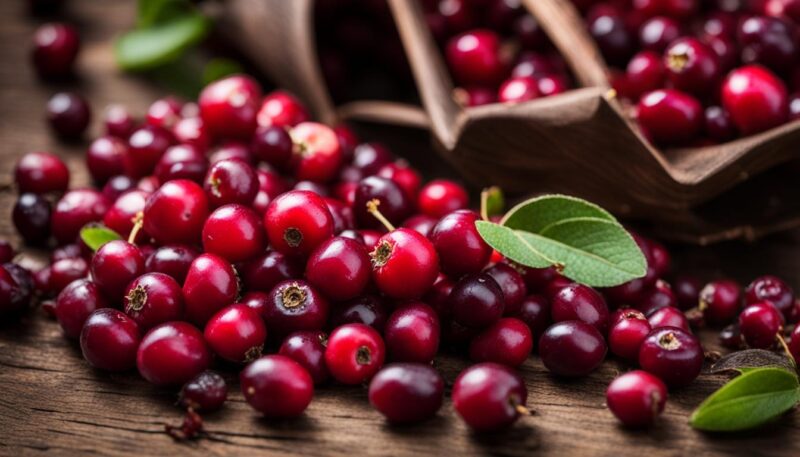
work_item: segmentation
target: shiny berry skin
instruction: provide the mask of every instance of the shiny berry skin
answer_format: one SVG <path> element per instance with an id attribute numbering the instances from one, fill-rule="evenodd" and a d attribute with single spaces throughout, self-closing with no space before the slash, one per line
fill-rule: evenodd
<path id="1" fill-rule="evenodd" d="M 71 257 L 57 260 L 53 262 L 49 268 L 50 272 L 48 282 L 48 286 L 49 290 L 57 294 L 75 280 L 87 277 L 89 270 L 89 265 L 86 260 L 80 257 Z"/>
<path id="2" fill-rule="evenodd" d="M 335 177 L 343 161 L 342 152 L 335 133 L 332 129 L 322 124 L 313 122 L 304 122 L 291 129 L 290 133 L 294 146 L 294 153 L 291 158 L 291 164 L 296 179 L 322 183 L 328 182 Z"/>
<path id="3" fill-rule="evenodd" d="M 590 287 L 580 284 L 571 284 L 559 290 L 551 299 L 551 317 L 554 322 L 577 320 L 587 323 L 598 329 L 601 333 L 605 333 L 608 326 L 608 319 L 609 315 L 608 308 L 602 296 L 595 290 Z"/>
<path id="4" fill-rule="evenodd" d="M 493 362 L 512 367 L 520 366 L 529 356 L 533 347 L 533 337 L 530 329 L 525 322 L 516 318 L 502 318 L 473 338 L 469 348 L 469 355 L 471 360 L 477 362 Z"/>
<path id="5" fill-rule="evenodd" d="M 644 49 L 658 53 L 662 53 L 670 43 L 679 38 L 681 34 L 681 26 L 676 20 L 666 17 L 653 17 L 644 22 L 639 29 L 639 40 L 641 45 Z"/>
<path id="6" fill-rule="evenodd" d="M 125 106 L 121 105 L 110 105 L 105 108 L 103 119 L 106 135 L 123 140 L 127 140 L 130 135 L 136 127 L 136 122 L 130 114 Z"/>
<path id="7" fill-rule="evenodd" d="M 418 172 L 403 160 L 384 165 L 379 169 L 376 175 L 380 177 L 389 179 L 395 182 L 405 193 L 409 199 L 414 199 L 418 193 L 422 180 Z"/>
<path id="8" fill-rule="evenodd" d="M 302 277 L 303 273 L 303 269 L 295 260 L 276 251 L 269 251 L 245 263 L 238 268 L 240 274 L 246 290 L 255 291 L 269 292 L 280 282 L 294 278 Z"/>
<path id="9" fill-rule="evenodd" d="M 519 307 L 519 309 L 513 316 L 525 322 L 531 330 L 533 337 L 537 337 L 542 334 L 551 323 L 550 316 L 550 306 L 549 302 L 543 295 L 533 294 L 524 298 Z"/>
<path id="10" fill-rule="evenodd" d="M 424 303 L 412 302 L 397 308 L 389 317 L 384 330 L 384 337 L 388 358 L 393 361 L 405 362 L 431 363 L 439 348 L 440 333 L 439 320 L 433 309 Z"/>
<path id="11" fill-rule="evenodd" d="M 312 192 L 293 190 L 283 194 L 270 203 L 264 216 L 264 222 L 270 246 L 277 251 L 287 255 L 294 255 L 307 256 L 319 245 L 333 236 L 334 226 L 332 217 L 323 199 Z"/>
<path id="12" fill-rule="evenodd" d="M 698 39 L 692 38 L 680 38 L 669 45 L 665 52 L 664 63 L 668 78 L 674 88 L 698 95 L 704 95 L 710 90 L 720 77 L 720 71 L 718 57 L 713 49 Z"/>
<path id="13" fill-rule="evenodd" d="M 5 317 L 12 314 L 17 313 L 27 308 L 30 298 L 25 292 L 12 273 L 9 268 L 5 268 L 5 266 L 0 266 L 0 316 Z"/>
<path id="14" fill-rule="evenodd" d="M 51 219 L 51 230 L 58 243 L 63 244 L 74 242 L 77 238 L 81 229 L 88 223 L 101 221 L 110 204 L 106 197 L 100 192 L 89 189 L 75 189 L 67 192 L 57 203 Z"/>
<path id="15" fill-rule="evenodd" d="M 429 182 L 420 190 L 417 201 L 417 205 L 420 212 L 436 218 L 441 218 L 454 211 L 465 208 L 468 203 L 468 195 L 465 189 L 459 184 L 449 180 L 442 179 L 438 179 Z"/>
<path id="16" fill-rule="evenodd" d="M 305 272 L 308 282 L 329 298 L 336 301 L 348 300 L 360 295 L 365 289 L 370 281 L 371 271 L 370 258 L 363 243 L 348 238 L 334 237 L 320 244 L 312 253 L 307 263 Z"/>
<path id="17" fill-rule="evenodd" d="M 334 328 L 345 324 L 354 323 L 364 324 L 372 327 L 382 333 L 391 312 L 390 304 L 384 298 L 371 295 L 366 295 L 336 306 L 331 310 L 330 325 Z"/>
<path id="18" fill-rule="evenodd" d="M 435 249 L 429 240 L 412 229 L 399 228 L 380 237 L 374 250 L 370 253 L 373 268 L 372 275 L 373 280 L 381 292 L 394 299 L 411 299 L 421 297 L 434 283 L 439 273 L 438 256 Z"/>
<path id="19" fill-rule="evenodd" d="M 226 204 L 237 203 L 250 206 L 259 190 L 258 178 L 253 167 L 243 160 L 231 158 L 218 161 L 211 166 L 204 180 L 203 184 L 209 203 L 213 207 L 218 207 Z"/>
<path id="20" fill-rule="evenodd" d="M 678 328 L 665 327 L 652 330 L 641 345 L 638 358 L 640 367 L 644 370 L 658 377 L 670 387 L 681 387 L 689 384 L 698 376 L 703 366 L 704 356 L 703 349 L 698 339 L 691 334 Z"/>
<path id="21" fill-rule="evenodd" d="M 310 117 L 304 106 L 292 95 L 284 91 L 273 91 L 265 96 L 259 109 L 257 115 L 257 126 L 266 127 L 274 126 L 279 127 L 292 127 L 303 122 L 309 121 Z"/>
<path id="22" fill-rule="evenodd" d="M 246 401 L 256 410 L 268 418 L 273 419 L 293 418 L 301 415 L 310 403 L 312 399 L 314 390 L 312 379 L 306 370 L 299 364 L 290 358 L 280 355 L 269 355 L 260 358 L 248 365 L 240 374 L 241 389 Z"/>
<path id="23" fill-rule="evenodd" d="M 50 237 L 51 225 L 51 205 L 47 199 L 39 195 L 31 193 L 24 193 L 19 196 L 13 208 L 12 215 L 12 219 L 17 232 L 25 241 L 28 245 L 38 245 L 43 243 Z M 6 262 L 11 260 L 9 259 L 3 261 Z"/>
<path id="24" fill-rule="evenodd" d="M 215 163 L 223 160 L 234 159 L 241 160 L 248 164 L 253 165 L 255 161 L 252 154 L 247 145 L 243 142 L 232 140 L 224 143 L 214 150 L 209 157 L 209 163 L 213 165 Z"/>
<path id="25" fill-rule="evenodd" d="M 261 317 L 256 311 L 244 304 L 233 304 L 222 309 L 216 314 L 210 318 L 205 327 L 204 337 L 210 348 L 218 355 L 226 360 L 239 363 L 252 361 L 260 357 L 267 337 L 267 330 Z"/>
<path id="26" fill-rule="evenodd" d="M 156 126 L 170 129 L 176 124 L 181 117 L 182 103 L 173 97 L 167 97 L 157 100 L 151 104 L 148 108 L 145 118 L 145 123 Z"/>
<path id="27" fill-rule="evenodd" d="M 605 358 L 607 347 L 602 335 L 596 328 L 584 322 L 578 321 L 563 321 L 550 326 L 541 336 L 539 340 L 538 351 L 546 368 L 557 376 L 572 377 L 586 376 L 596 369 Z"/>
<path id="28" fill-rule="evenodd" d="M 251 148 L 256 158 L 272 166 L 279 168 L 285 168 L 291 159 L 295 147 L 292 138 L 287 130 L 282 127 L 271 126 L 267 127 L 261 127 L 257 129 L 251 141 Z"/>
<path id="29" fill-rule="evenodd" d="M 212 315 L 224 307 L 235 302 L 239 292 L 236 273 L 230 263 L 215 255 L 206 253 L 199 256 L 192 262 L 183 285 L 183 293 L 186 306 L 186 316 L 188 320 L 198 325 L 204 325 Z"/>
<path id="30" fill-rule="evenodd" d="M 127 239 L 135 225 L 138 216 L 144 209 L 150 193 L 142 190 L 131 190 L 118 197 L 105 214 L 103 218 L 103 224 L 108 228 L 114 231 L 125 239 Z M 135 240 L 138 244 L 147 241 L 149 237 L 145 230 L 140 230 L 137 235 Z"/>
<path id="31" fill-rule="evenodd" d="M 122 240 L 114 240 L 106 243 L 99 248 L 93 257 L 91 263 L 91 272 L 93 280 L 102 293 L 113 303 L 120 302 L 129 283 L 144 273 L 144 259 L 140 250 L 134 245 Z"/>
<path id="32" fill-rule="evenodd" d="M 356 220 L 361 227 L 370 228 L 382 228 L 381 222 L 372 215 L 367 208 L 367 204 L 376 199 L 379 203 L 379 210 L 392 224 L 399 225 L 413 213 L 411 201 L 400 187 L 392 180 L 375 176 L 371 176 L 359 181 L 356 189 L 353 207 Z"/>
<path id="33" fill-rule="evenodd" d="M 608 343 L 610 351 L 615 355 L 629 361 L 636 361 L 638 357 L 640 346 L 652 329 L 651 325 L 642 313 L 636 310 L 626 309 L 619 314 L 620 318 L 611 324 L 608 336 Z"/>
<path id="34" fill-rule="evenodd" d="M 700 290 L 698 306 L 707 322 L 714 325 L 727 324 L 734 320 L 740 311 L 742 304 L 742 293 L 741 288 L 735 281 L 729 280 L 718 280 L 707 284 Z"/>
<path id="35" fill-rule="evenodd" d="M 433 417 L 442 406 L 444 391 L 444 382 L 441 375 L 429 365 L 413 363 L 394 363 L 383 368 L 373 377 L 369 387 L 369 401 L 389 422 L 401 424 L 410 423 L 417 423 Z"/>
<path id="36" fill-rule="evenodd" d="M 669 284 L 665 281 L 661 280 L 657 280 L 653 286 L 643 292 L 641 297 L 636 306 L 637 309 L 648 315 L 664 307 L 676 307 L 677 300 Z"/>
<path id="37" fill-rule="evenodd" d="M 785 282 L 776 276 L 766 275 L 755 279 L 748 285 L 745 291 L 745 301 L 748 305 L 763 301 L 769 302 L 784 315 L 784 317 L 789 318 L 794 305 L 795 298 L 792 288 Z"/>
<path id="38" fill-rule="evenodd" d="M 697 137 L 703 126 L 703 110 L 701 104 L 690 95 L 674 89 L 663 89 L 647 93 L 640 100 L 638 106 L 638 120 L 643 129 L 658 143 L 683 143 Z"/>
<path id="39" fill-rule="evenodd" d="M 70 175 L 68 168 L 58 156 L 47 152 L 32 152 L 22 156 L 16 164 L 14 170 L 14 180 L 20 193 L 32 193 L 36 194 L 55 193 L 62 193 L 66 191 L 69 185 Z"/>
<path id="40" fill-rule="evenodd" d="M 479 432 L 486 432 L 499 430 L 507 427 L 514 423 L 521 414 L 527 414 L 525 407 L 527 396 L 527 390 L 520 376 L 509 368 L 498 364 L 487 362 L 474 365 L 461 372 L 453 384 L 452 397 L 453 405 L 460 417 L 473 429 Z"/>
<path id="41" fill-rule="evenodd" d="M 187 179 L 198 183 L 202 182 L 206 175 L 209 167 L 208 160 L 202 151 L 196 147 L 188 144 L 180 144 L 168 148 L 159 160 L 154 169 L 154 174 L 161 183 L 177 179 Z"/>
<path id="42" fill-rule="evenodd" d="M 736 350 L 744 349 L 744 342 L 737 322 L 727 326 L 720 331 L 718 339 L 721 345 L 729 349 Z"/>
<path id="43" fill-rule="evenodd" d="M 651 328 L 676 327 L 690 333 L 690 328 L 688 320 L 681 310 L 673 306 L 666 306 L 655 310 L 646 315 Z"/>
<path id="44" fill-rule="evenodd" d="M 790 96 L 789 101 L 789 120 L 794 121 L 800 119 L 800 92 L 796 92 Z"/>
<path id="45" fill-rule="evenodd" d="M 522 77 L 515 77 L 504 81 L 498 90 L 497 98 L 498 102 L 505 103 L 518 103 L 536 99 L 542 96 L 539 90 L 538 81 L 534 78 L 527 75 Z"/>
<path id="46" fill-rule="evenodd" d="M 167 150 L 172 144 L 173 139 L 170 132 L 162 128 L 150 125 L 143 125 L 131 133 L 128 139 L 128 146 L 127 153 L 124 159 L 125 174 L 133 178 L 141 178 L 152 173 L 161 158 Z"/>
<path id="47" fill-rule="evenodd" d="M 200 330 L 185 322 L 168 322 L 151 329 L 143 338 L 137 352 L 137 366 L 140 374 L 148 381 L 157 385 L 180 385 L 189 381 L 208 368 L 211 356 Z"/>
<path id="48" fill-rule="evenodd" d="M 84 324 L 80 334 L 80 345 L 84 358 L 95 368 L 108 371 L 126 371 L 136 367 L 136 356 L 141 337 L 138 325 L 129 317 L 120 311 L 112 308 L 103 308 L 95 311 L 89 315 Z"/>
<path id="49" fill-rule="evenodd" d="M 205 222 L 202 233 L 203 245 L 205 252 L 217 255 L 233 263 L 249 259 L 263 253 L 266 244 L 264 231 L 260 216 L 253 210 L 243 205 L 237 204 L 229 204 L 218 208 L 211 213 Z"/>
<path id="50" fill-rule="evenodd" d="M 157 249 L 145 260 L 145 270 L 149 273 L 163 273 L 172 277 L 179 284 L 183 284 L 191 264 L 199 254 L 195 249 L 187 246 L 179 245 L 165 245 Z"/>
<path id="51" fill-rule="evenodd" d="M 91 111 L 89 106 L 85 100 L 79 95 L 75 93 L 61 92 L 52 96 L 47 103 L 46 110 L 46 117 L 50 127 L 59 137 L 70 140 L 80 138 L 85 131 L 91 119 Z"/>
<path id="52" fill-rule="evenodd" d="M 453 318 L 458 323 L 469 328 L 485 328 L 498 321 L 503 314 L 505 303 L 502 291 L 494 279 L 486 274 L 479 274 L 464 277 L 456 283 L 449 297 Z"/>
<path id="53" fill-rule="evenodd" d="M 164 184 L 148 198 L 144 209 L 143 228 L 149 234 L 160 244 L 196 244 L 201 238 L 202 227 L 209 213 L 208 200 L 200 185 L 188 180 L 174 180 Z"/>
<path id="54" fill-rule="evenodd" d="M 377 173 L 384 166 L 390 163 L 394 160 L 394 156 L 388 148 L 381 143 L 372 142 L 358 144 L 355 149 L 352 163 L 355 168 L 362 172 L 363 176 L 369 176 Z"/>
<path id="55" fill-rule="evenodd" d="M 34 35 L 31 56 L 35 68 L 40 77 L 48 79 L 64 78 L 70 74 L 80 48 L 80 40 L 77 30 L 71 25 L 60 23 L 50 23 L 39 26 Z"/>
<path id="56" fill-rule="evenodd" d="M 677 306 L 684 311 L 698 306 L 701 288 L 703 287 L 702 282 L 696 277 L 688 275 L 681 275 L 676 277 L 672 283 L 672 289 L 676 298 Z"/>
<path id="57" fill-rule="evenodd" d="M 492 277 L 496 281 L 503 293 L 505 304 L 504 315 L 511 315 L 518 312 L 521 304 L 527 294 L 527 288 L 521 274 L 513 267 L 506 263 L 501 262 L 494 265 L 486 270 L 485 273 Z"/>
<path id="58" fill-rule="evenodd" d="M 210 412 L 218 410 L 222 407 L 227 398 L 227 385 L 223 377 L 216 373 L 211 371 L 203 371 L 184 385 L 181 390 L 179 396 L 179 404 L 187 408 L 197 411 Z"/>
<path id="59" fill-rule="evenodd" d="M 5 239 L 0 239 L 0 263 L 7 263 L 12 261 L 16 253 L 13 247 L 9 241 Z"/>
<path id="60" fill-rule="evenodd" d="M 220 138 L 232 138 L 249 139 L 256 127 L 256 119 L 261 94 L 261 90 L 257 82 L 248 76 L 234 75 L 214 82 L 205 87 L 198 98 L 201 119 L 211 135 Z"/>
<path id="61" fill-rule="evenodd" d="M 634 370 L 618 377 L 612 381 L 606 392 L 606 402 L 610 411 L 627 427 L 642 427 L 652 424 L 658 415 L 662 413 L 668 396 L 666 385 L 656 376 L 641 370 Z"/>
<path id="62" fill-rule="evenodd" d="M 177 120 L 171 131 L 177 143 L 192 147 L 200 151 L 208 151 L 211 141 L 210 134 L 202 120 L 198 117 L 190 117 Z"/>
<path id="63" fill-rule="evenodd" d="M 797 61 L 800 49 L 797 38 L 797 26 L 781 19 L 763 16 L 752 16 L 741 21 L 738 28 L 737 41 L 741 48 L 741 60 L 747 64 L 760 64 L 778 72 L 783 72 L 792 68 L 793 62 Z"/>
<path id="64" fill-rule="evenodd" d="M 712 139 L 721 142 L 725 142 L 736 138 L 737 132 L 730 115 L 726 110 L 718 106 L 710 106 L 704 111 L 705 121 L 705 133 Z"/>
<path id="65" fill-rule="evenodd" d="M 122 302 L 124 312 L 134 320 L 144 332 L 158 325 L 171 321 L 181 320 L 184 316 L 185 304 L 180 286 L 172 277 L 162 273 L 146 273 L 133 280 L 126 288 Z"/>
<path id="66" fill-rule="evenodd" d="M 64 333 L 68 338 L 75 339 L 79 337 L 84 324 L 91 313 L 98 309 L 107 307 L 107 302 L 95 284 L 87 279 L 82 279 L 74 281 L 61 291 L 57 298 L 55 311 L 56 317 Z"/>
<path id="67" fill-rule="evenodd" d="M 501 50 L 500 38 L 495 32 L 485 29 L 476 29 L 451 38 L 446 46 L 445 55 L 448 66 L 454 77 L 462 85 L 495 85 L 500 82 L 508 70 L 508 64 Z"/>
<path id="68" fill-rule="evenodd" d="M 277 284 L 269 294 L 269 298 L 262 317 L 269 325 L 269 329 L 272 335 L 281 338 L 290 333 L 301 330 L 319 330 L 323 329 L 327 320 L 330 306 L 326 298 L 321 295 L 317 290 L 304 281 L 300 280 L 288 280 Z"/>
<path id="69" fill-rule="evenodd" d="M 94 183 L 103 184 L 113 177 L 124 173 L 124 159 L 127 152 L 127 145 L 122 139 L 108 135 L 99 137 L 91 143 L 87 151 L 86 158 L 86 164 Z"/>
<path id="70" fill-rule="evenodd" d="M 327 342 L 327 336 L 324 332 L 318 331 L 299 331 L 289 334 L 283 341 L 277 353 L 290 358 L 307 370 L 315 385 L 323 384 L 329 377 L 329 373 L 325 361 L 324 355 Z"/>
<path id="71" fill-rule="evenodd" d="M 118 175 L 109 179 L 103 187 L 102 192 L 110 201 L 115 201 L 120 196 L 126 192 L 136 189 L 137 185 L 130 177 L 123 175 Z"/>
<path id="72" fill-rule="evenodd" d="M 454 277 L 459 277 L 465 274 L 478 273 L 487 265 L 493 249 L 482 239 L 474 223 L 481 219 L 478 214 L 470 210 L 457 210 L 441 218 L 434 227 L 429 237 L 439 255 L 442 272 Z"/>
<path id="73" fill-rule="evenodd" d="M 796 364 L 800 362 L 800 326 L 796 326 L 794 331 L 792 333 L 790 342 L 788 344 L 791 353 L 794 359 Z"/>
<path id="74" fill-rule="evenodd" d="M 740 314 L 738 320 L 740 331 L 745 341 L 750 348 L 759 349 L 770 349 L 776 344 L 778 336 L 783 326 L 784 319 L 781 313 L 769 302 L 761 302 L 749 305 Z"/>
<path id="75" fill-rule="evenodd" d="M 631 92 L 630 96 L 635 100 L 642 94 L 658 89 L 663 86 L 665 78 L 665 69 L 662 60 L 661 55 L 652 51 L 642 51 L 634 56 L 628 64 L 625 75 Z"/>
<path id="76" fill-rule="evenodd" d="M 336 380 L 344 384 L 354 385 L 367 381 L 373 377 L 382 366 L 385 358 L 385 345 L 379 333 L 370 326 L 354 323 L 344 325 L 337 328 L 330 334 L 325 352 L 325 361 L 330 373 Z"/>
<path id="77" fill-rule="evenodd" d="M 689 17 L 699 9 L 698 0 L 633 0 L 632 4 L 633 9 L 648 17 L 660 15 L 671 17 L 677 19 L 685 19 Z"/>
<path id="78" fill-rule="evenodd" d="M 746 136 L 764 131 L 784 123 L 788 118 L 788 95 L 784 83 L 768 70 L 760 66 L 750 65 L 733 70 L 723 82 L 721 95 L 722 105 L 729 113 L 736 127 Z"/>
<path id="79" fill-rule="evenodd" d="M 623 66 L 634 51 L 634 38 L 627 29 L 622 16 L 614 12 L 604 12 L 588 18 L 587 23 L 590 35 L 593 37 L 606 61 L 611 65 L 619 66 Z"/>

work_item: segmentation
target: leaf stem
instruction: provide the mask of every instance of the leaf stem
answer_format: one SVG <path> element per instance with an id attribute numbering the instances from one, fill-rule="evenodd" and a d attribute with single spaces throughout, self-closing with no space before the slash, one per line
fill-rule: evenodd
<path id="1" fill-rule="evenodd" d="M 796 371 L 798 368 L 793 356 L 783 336 L 779 332 L 776 336 L 776 338 L 786 354 L 790 362 Z"/>
<path id="2" fill-rule="evenodd" d="M 396 230 L 396 229 L 386 217 L 379 211 L 378 206 L 380 205 L 380 201 L 377 199 L 372 199 L 366 203 L 367 208 L 368 212 L 381 222 L 390 232 Z"/>

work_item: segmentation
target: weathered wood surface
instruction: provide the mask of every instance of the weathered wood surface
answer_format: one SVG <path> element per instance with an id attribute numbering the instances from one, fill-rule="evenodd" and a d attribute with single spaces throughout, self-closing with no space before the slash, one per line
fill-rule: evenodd
<path id="1" fill-rule="evenodd" d="M 191 444 L 178 444 L 162 432 L 164 423 L 176 423 L 181 419 L 173 391 L 153 388 L 134 374 L 110 375 L 94 371 L 82 360 L 79 348 L 63 339 L 57 324 L 36 309 L 20 321 L 0 325 L 0 455 L 250 455 L 254 454 L 355 455 L 408 455 L 412 454 L 495 455 L 700 456 L 707 455 L 800 456 L 800 414 L 793 412 L 775 424 L 758 431 L 726 436 L 707 435 L 693 431 L 686 423 L 689 412 L 724 381 L 723 377 L 703 377 L 687 389 L 673 392 L 662 420 L 650 431 L 631 431 L 620 428 L 604 406 L 604 391 L 609 381 L 624 367 L 612 361 L 586 379 L 566 382 L 553 379 L 535 357 L 522 368 L 530 393 L 528 404 L 536 413 L 505 433 L 486 436 L 472 435 L 456 417 L 448 400 L 437 418 L 413 427 L 389 427 L 368 404 L 364 388 L 322 387 L 304 417 L 294 421 L 268 422 L 258 417 L 244 402 L 232 370 L 226 374 L 232 385 L 231 398 L 222 412 L 205 417 L 210 438 Z M 87 183 L 81 160 L 85 144 L 60 145 L 47 134 L 42 119 L 44 102 L 58 88 L 38 83 L 27 65 L 27 43 L 36 21 L 25 14 L 23 1 L 2 1 L 0 11 L 0 184 L 8 184 L 13 160 L 26 151 L 45 148 L 62 154 L 68 161 L 76 183 Z M 133 2 L 72 0 L 66 16 L 82 27 L 85 44 L 79 63 L 79 81 L 62 86 L 87 94 L 96 113 L 109 102 L 124 102 L 139 114 L 160 93 L 142 81 L 118 74 L 111 63 L 109 39 L 133 21 Z M 682 248 L 675 250 L 680 263 L 707 273 L 718 274 L 715 268 L 744 281 L 761 272 L 781 273 L 800 289 L 800 233 L 789 233 L 755 245 L 727 244 L 708 249 Z M 0 191 L 0 236 L 13 236 L 9 215 L 14 196 L 9 190 Z M 450 383 L 466 361 L 449 355 L 436 362 Z M 713 334 L 704 334 L 705 341 L 713 341 Z"/>

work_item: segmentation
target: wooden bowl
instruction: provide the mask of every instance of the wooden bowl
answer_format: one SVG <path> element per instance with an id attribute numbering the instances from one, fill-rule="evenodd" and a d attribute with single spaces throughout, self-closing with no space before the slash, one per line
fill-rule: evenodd
<path id="1" fill-rule="evenodd" d="M 797 157 L 800 150 L 800 120 L 722 145 L 660 151 L 643 138 L 610 89 L 607 67 L 572 3 L 565 0 L 522 0 L 526 8 L 538 19 L 582 87 L 563 94 L 513 105 L 497 104 L 466 108 L 457 103 L 453 83 L 417 0 L 387 0 L 410 64 L 422 106 L 414 106 L 386 101 L 357 101 L 335 107 L 324 82 L 315 46 L 313 0 L 226 0 L 221 9 L 222 29 L 273 81 L 299 95 L 322 122 L 333 123 L 345 120 L 361 120 L 429 130 L 438 151 L 470 181 L 477 185 L 498 184 L 511 193 L 561 192 L 588 198 L 624 217 L 648 219 L 668 235 L 692 241 L 707 242 L 740 237 L 751 238 L 800 223 L 796 209 L 757 208 L 742 214 L 740 201 L 722 198 L 725 217 L 704 215 L 703 207 L 728 190 L 771 167 Z M 760 183 L 754 194 L 765 194 Z M 797 187 L 787 179 L 787 186 Z"/>

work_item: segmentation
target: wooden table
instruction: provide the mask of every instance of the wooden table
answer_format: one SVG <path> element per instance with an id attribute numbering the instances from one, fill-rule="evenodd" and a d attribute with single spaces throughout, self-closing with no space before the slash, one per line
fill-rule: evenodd
<path id="1" fill-rule="evenodd" d="M 152 387 L 134 374 L 110 375 L 92 370 L 82 359 L 79 348 L 63 338 L 57 324 L 36 309 L 17 322 L 6 322 L 0 328 L 0 455 L 66 455 L 83 454 L 138 455 L 171 454 L 224 455 L 273 454 L 342 455 L 388 455 L 448 453 L 455 455 L 617 455 L 622 456 L 749 455 L 800 456 L 800 415 L 795 412 L 758 431 L 722 436 L 694 432 L 687 424 L 688 414 L 699 402 L 723 383 L 724 377 L 703 376 L 690 387 L 672 393 L 666 411 L 657 426 L 644 432 L 622 429 L 604 406 L 604 390 L 613 377 L 626 368 L 611 360 L 588 378 L 572 381 L 555 380 L 534 357 L 521 369 L 530 391 L 528 405 L 536 412 L 505 433 L 485 436 L 473 435 L 455 415 L 448 400 L 436 419 L 411 427 L 389 427 L 367 402 L 365 388 L 332 386 L 320 389 L 305 415 L 295 421 L 269 422 L 256 415 L 242 400 L 234 370 L 225 374 L 232 385 L 230 399 L 222 411 L 205 417 L 210 438 L 187 444 L 176 443 L 163 432 L 165 423 L 178 423 L 182 413 L 174 406 L 175 392 Z M 70 0 L 65 19 L 80 25 L 85 42 L 78 67 L 79 80 L 59 87 L 38 83 L 28 64 L 28 44 L 37 20 L 26 15 L 23 1 L 0 1 L 0 153 L 3 157 L 0 199 L 0 235 L 16 239 L 8 216 L 15 197 L 8 187 L 13 160 L 27 151 L 42 149 L 56 151 L 68 160 L 75 185 L 88 183 L 82 160 L 85 144 L 63 145 L 47 134 L 42 112 L 47 97 L 58 89 L 67 88 L 85 93 L 97 114 L 107 103 L 122 102 L 139 114 L 161 93 L 143 80 L 119 74 L 111 59 L 110 39 L 134 21 L 133 1 Z M 726 273 L 745 282 L 761 272 L 780 273 L 800 289 L 800 231 L 774 237 L 755 245 L 729 244 L 706 249 L 675 248 L 678 264 L 710 274 Z M 448 356 L 435 362 L 449 383 L 466 364 L 461 357 Z M 715 338 L 709 331 L 702 336 L 707 343 Z M 92 134 L 99 132 L 99 122 L 93 122 Z"/>

